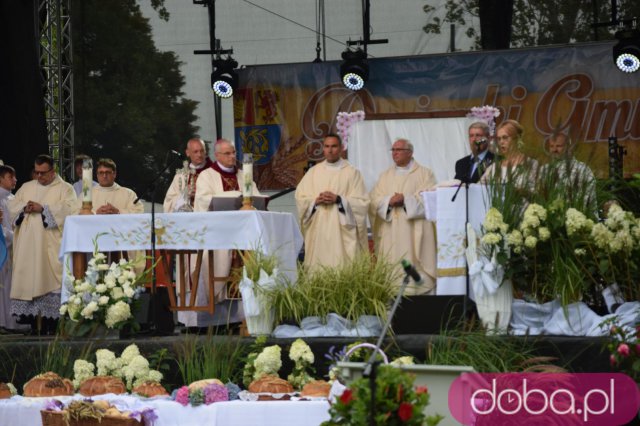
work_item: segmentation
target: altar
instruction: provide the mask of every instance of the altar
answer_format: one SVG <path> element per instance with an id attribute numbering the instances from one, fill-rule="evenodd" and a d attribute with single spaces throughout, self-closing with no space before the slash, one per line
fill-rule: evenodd
<path id="1" fill-rule="evenodd" d="M 485 185 L 471 184 L 468 190 L 468 201 L 467 197 L 467 190 L 463 185 L 456 194 L 458 187 L 440 187 L 432 191 L 422 192 L 424 202 L 426 219 L 436 223 L 437 246 L 437 272 L 436 295 L 466 295 L 466 261 L 465 250 L 466 236 L 465 225 L 467 217 L 467 200 L 468 202 L 468 220 L 478 235 L 481 235 L 481 226 L 489 207 L 489 196 Z"/>
<path id="2" fill-rule="evenodd" d="M 224 249 L 259 250 L 266 254 L 274 254 L 279 258 L 281 270 L 291 282 L 295 282 L 297 277 L 297 262 L 298 254 L 303 244 L 303 238 L 294 216 L 290 213 L 259 211 L 233 211 L 186 213 L 164 213 L 155 215 L 156 249 L 179 250 L 211 250 Z M 120 214 L 118 215 L 80 215 L 68 216 L 65 221 L 59 257 L 63 265 L 62 301 L 67 300 L 68 296 L 66 288 L 73 271 L 73 252 L 93 253 L 93 241 L 97 236 L 97 243 L 100 251 L 150 250 L 151 246 L 151 214 Z"/>

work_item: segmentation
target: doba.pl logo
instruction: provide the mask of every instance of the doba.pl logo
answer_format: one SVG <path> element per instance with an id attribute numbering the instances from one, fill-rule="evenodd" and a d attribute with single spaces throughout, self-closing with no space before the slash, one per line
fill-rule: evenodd
<path id="1" fill-rule="evenodd" d="M 640 393 L 636 384 L 630 377 L 620 373 L 489 373 L 465 373 L 456 379 L 449 390 L 449 407 L 452 415 L 464 425 L 483 424 L 515 424 L 523 422 L 534 421 L 538 424 L 556 424 L 597 425 L 608 426 L 626 424 L 637 415 L 640 404 Z"/>

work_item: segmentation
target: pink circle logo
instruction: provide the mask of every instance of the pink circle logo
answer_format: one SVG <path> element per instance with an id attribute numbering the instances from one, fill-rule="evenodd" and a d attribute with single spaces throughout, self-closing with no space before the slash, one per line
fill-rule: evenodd
<path id="1" fill-rule="evenodd" d="M 600 425 L 605 426 L 625 424 L 636 416 L 640 407 L 640 393 L 637 385 L 629 376 L 618 373 L 464 373 L 450 386 L 448 398 L 450 411 L 457 421 L 466 425 L 485 425 L 516 424 L 516 422 L 535 422 L 535 424 Z"/>

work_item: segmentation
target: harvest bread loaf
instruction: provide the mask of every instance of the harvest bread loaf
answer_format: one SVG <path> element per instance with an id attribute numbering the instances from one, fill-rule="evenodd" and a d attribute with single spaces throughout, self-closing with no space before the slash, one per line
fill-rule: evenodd
<path id="1" fill-rule="evenodd" d="M 143 396 L 147 397 L 162 396 L 168 395 L 168 393 L 164 387 L 160 383 L 156 382 L 147 381 L 137 386 L 133 389 L 133 393 Z"/>
<path id="2" fill-rule="evenodd" d="M 249 392 L 256 393 L 272 393 L 278 394 L 285 393 L 289 393 L 293 392 L 293 386 L 288 382 L 276 376 L 272 375 L 266 375 L 252 382 L 249 386 Z"/>
<path id="3" fill-rule="evenodd" d="M 2 399 L 11 398 L 12 396 L 11 390 L 8 385 L 4 383 L 0 383 L 0 399 Z"/>
<path id="4" fill-rule="evenodd" d="M 91 377 L 85 380 L 81 385 L 78 392 L 84 396 L 93 396 L 111 393 L 116 394 L 121 394 L 126 393 L 126 388 L 122 380 L 118 378 L 109 376 L 98 376 L 94 377 Z"/>
<path id="5" fill-rule="evenodd" d="M 70 380 L 63 378 L 52 372 L 47 372 L 34 377 L 24 385 L 24 397 L 45 397 L 67 395 L 73 395 L 73 385 Z"/>
<path id="6" fill-rule="evenodd" d="M 215 384 L 224 385 L 220 380 L 216 379 L 205 379 L 193 382 L 188 386 L 190 392 L 191 391 L 197 390 L 201 389 L 204 389 L 207 385 L 215 383 Z"/>
<path id="7" fill-rule="evenodd" d="M 328 397 L 331 386 L 329 383 L 323 380 L 316 380 L 305 384 L 301 392 L 301 396 L 306 397 Z"/>

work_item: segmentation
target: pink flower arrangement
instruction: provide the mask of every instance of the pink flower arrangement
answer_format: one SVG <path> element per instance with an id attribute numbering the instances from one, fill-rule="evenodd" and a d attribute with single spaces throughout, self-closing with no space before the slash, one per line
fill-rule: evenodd
<path id="1" fill-rule="evenodd" d="M 356 123 L 364 120 L 365 116 L 364 111 L 360 110 L 353 112 L 338 112 L 336 120 L 336 127 L 338 135 L 341 137 L 343 144 L 344 149 L 347 149 L 348 145 L 348 141 L 350 132 L 350 128 Z"/>
<path id="2" fill-rule="evenodd" d="M 189 404 L 189 390 L 188 386 L 181 386 L 183 387 L 179 388 L 176 394 L 175 401 L 185 406 Z"/>
<path id="3" fill-rule="evenodd" d="M 478 121 L 485 122 L 489 126 L 491 135 L 495 135 L 495 120 L 500 114 L 499 109 L 493 106 L 486 105 L 479 107 L 472 107 L 470 111 L 467 115 L 468 118 L 472 118 Z"/>

